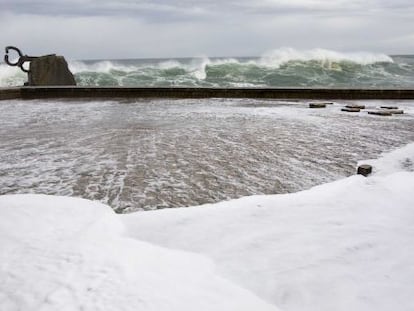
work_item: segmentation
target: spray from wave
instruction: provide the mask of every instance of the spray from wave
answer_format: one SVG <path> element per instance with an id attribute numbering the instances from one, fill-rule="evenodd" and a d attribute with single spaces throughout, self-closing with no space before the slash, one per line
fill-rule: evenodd
<path id="1" fill-rule="evenodd" d="M 396 87 L 401 88 L 414 86 L 414 56 L 393 57 L 383 54 L 363 52 L 353 53 L 347 53 L 321 49 L 306 50 L 302 51 L 290 48 L 282 48 L 264 53 L 261 57 L 241 58 L 210 58 L 206 57 L 174 59 L 145 59 L 123 60 L 79 61 L 69 61 L 69 67 L 75 75 L 78 85 L 87 86 L 117 86 L 168 87 L 180 86 L 199 87 Z M 22 85 L 25 78 L 24 74 L 4 65 L 0 65 L 0 86 Z"/>
<path id="2" fill-rule="evenodd" d="M 18 68 L 16 67 L 11 67 L 8 65 L 4 64 L 0 64 L 0 87 L 20 86 L 24 84 L 24 83 L 27 79 L 27 75 Z"/>

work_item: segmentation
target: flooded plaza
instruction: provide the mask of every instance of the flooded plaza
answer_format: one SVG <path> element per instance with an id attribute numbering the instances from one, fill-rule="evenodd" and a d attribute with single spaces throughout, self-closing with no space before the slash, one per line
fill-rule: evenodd
<path id="1" fill-rule="evenodd" d="M 342 112 L 340 107 L 351 102 L 337 101 L 323 109 L 308 109 L 308 101 L 251 100 L 247 99 L 123 100 L 104 101 L 60 100 L 0 101 L 0 194 L 25 193 L 38 193 L 79 197 L 100 201 L 109 205 L 118 212 L 192 206 L 258 194 L 271 194 L 295 192 L 354 174 L 358 160 L 378 157 L 382 153 L 414 141 L 414 101 L 357 101 L 372 109 L 387 104 L 397 106 L 405 111 L 403 115 L 381 116 L 369 115 L 364 111 L 353 113 Z"/>

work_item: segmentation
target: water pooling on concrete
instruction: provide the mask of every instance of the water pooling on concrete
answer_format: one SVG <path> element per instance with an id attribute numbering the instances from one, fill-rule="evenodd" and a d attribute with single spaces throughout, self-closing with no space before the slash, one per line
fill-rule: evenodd
<path id="1" fill-rule="evenodd" d="M 205 99 L 201 100 L 152 100 L 70 101 L 41 100 L 27 101 L 2 101 L 0 105 L 0 194 L 23 193 L 39 193 L 82 197 L 107 203 L 118 211 L 126 212 L 144 209 L 190 206 L 230 199 L 248 195 L 294 192 L 354 174 L 357 160 L 378 157 L 380 153 L 414 141 L 414 101 L 396 102 L 367 101 L 362 103 L 374 107 L 388 103 L 404 109 L 406 114 L 389 117 L 373 116 L 366 113 L 348 113 L 339 111 L 345 102 L 338 102 L 323 109 L 309 109 L 306 102 L 294 102 L 235 99 Z"/>

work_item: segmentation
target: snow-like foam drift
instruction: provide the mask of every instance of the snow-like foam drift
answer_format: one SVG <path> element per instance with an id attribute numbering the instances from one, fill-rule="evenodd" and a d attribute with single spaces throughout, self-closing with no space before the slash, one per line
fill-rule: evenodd
<path id="1" fill-rule="evenodd" d="M 0 309 L 9 311 L 20 310 L 118 310 L 128 311 L 145 310 L 151 311 L 172 310 L 182 311 L 194 309 L 207 310 L 243 310 L 248 311 L 258 308 L 262 310 L 276 310 L 278 309 L 262 301 L 253 294 L 218 275 L 213 262 L 205 257 L 187 252 L 170 250 L 131 238 L 127 234 L 121 221 L 108 206 L 82 199 L 36 195 L 0 196 L 0 280 Z"/>
<path id="2" fill-rule="evenodd" d="M 374 159 L 362 161 L 359 161 L 359 165 L 364 164 L 369 164 L 373 166 L 374 170 L 373 170 L 376 175 L 381 175 L 385 176 L 392 173 L 405 171 L 414 172 L 414 143 L 406 146 L 402 148 L 398 149 L 391 153 L 386 154 L 378 159 Z"/>
<path id="3" fill-rule="evenodd" d="M 0 198 L 0 310 L 195 310 L 370 310 L 414 310 L 414 272 L 414 230 L 412 225 L 414 217 L 414 173 L 410 166 L 400 164 L 414 160 L 414 143 L 386 155 L 375 162 L 377 174 L 367 178 L 358 175 L 293 194 L 248 197 L 236 200 L 186 209 L 174 209 L 117 216 L 105 205 L 80 199 L 37 195 L 7 195 Z"/>

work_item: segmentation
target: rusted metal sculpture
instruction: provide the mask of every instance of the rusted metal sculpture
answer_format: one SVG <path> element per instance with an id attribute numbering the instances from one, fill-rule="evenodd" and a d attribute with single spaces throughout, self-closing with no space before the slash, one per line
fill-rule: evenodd
<path id="1" fill-rule="evenodd" d="M 16 47 L 12 46 L 8 46 L 4 49 L 6 53 L 4 59 L 5 63 L 11 66 L 17 66 L 24 72 L 28 74 L 28 82 L 23 83 L 26 86 L 39 86 L 62 85 L 77 85 L 73 75 L 70 71 L 67 63 L 63 56 L 56 56 L 56 54 L 52 54 L 40 56 L 31 56 L 25 55 Z M 9 51 L 15 51 L 19 57 L 15 62 L 10 61 L 9 56 Z M 28 69 L 23 66 L 26 62 L 30 62 Z"/>
<path id="2" fill-rule="evenodd" d="M 29 62 L 40 57 L 35 56 L 31 56 L 25 55 L 16 47 L 12 46 L 7 46 L 5 49 L 5 53 L 4 59 L 5 63 L 11 66 L 18 66 L 24 72 L 28 73 L 31 71 L 28 69 L 24 68 L 24 66 L 23 66 L 25 62 Z M 9 56 L 8 54 L 10 50 L 14 50 L 19 56 L 18 60 L 14 63 L 13 63 L 9 60 Z M 48 56 L 52 56 L 56 54 L 50 54 L 52 55 L 48 55 Z"/>

